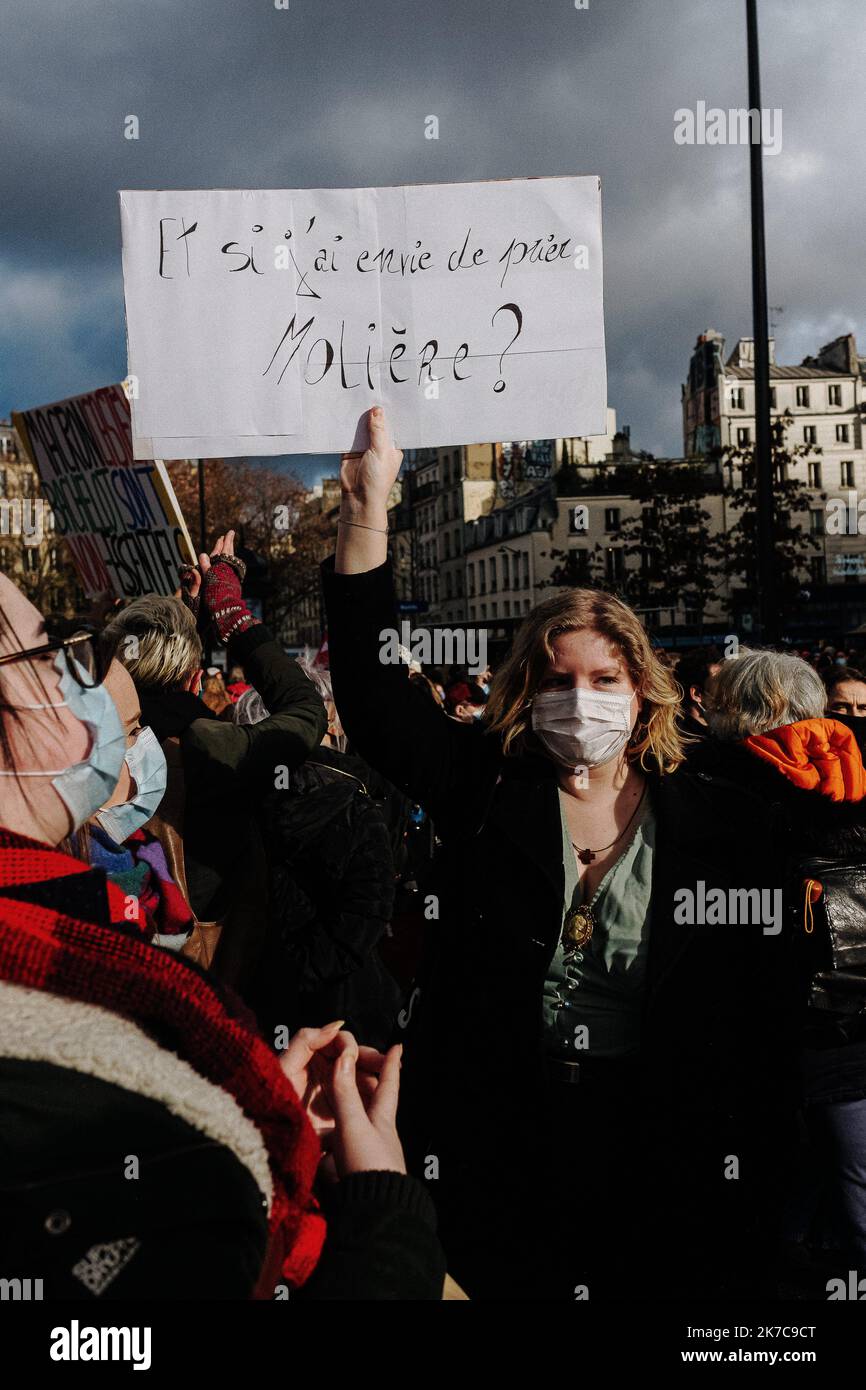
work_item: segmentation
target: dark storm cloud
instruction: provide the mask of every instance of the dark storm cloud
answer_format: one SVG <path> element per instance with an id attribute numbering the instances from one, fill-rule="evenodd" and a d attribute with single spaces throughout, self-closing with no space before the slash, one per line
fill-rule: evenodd
<path id="1" fill-rule="evenodd" d="M 609 399 L 639 445 L 663 453 L 681 448 L 679 390 L 696 334 L 712 324 L 732 339 L 750 332 L 747 151 L 740 147 L 678 147 L 673 141 L 674 111 L 681 107 L 746 105 L 744 5 L 741 0 L 595 0 L 582 12 L 569 0 L 446 0 L 291 0 L 287 12 L 264 0 L 44 0 L 38 5 L 6 2 L 0 110 L 4 149 L 0 265 L 0 411 L 45 401 L 122 377 L 126 371 L 116 192 L 119 187 L 331 186 L 598 172 L 603 182 Z M 794 362 L 839 332 L 866 328 L 861 246 L 865 204 L 857 159 L 863 143 L 862 62 L 865 8 L 861 0 L 765 0 L 760 9 L 765 106 L 783 110 L 783 150 L 765 159 L 771 303 L 786 305 L 777 330 L 780 359 Z M 140 140 L 122 138 L 127 114 L 139 116 Z M 424 140 L 424 117 L 439 117 L 440 140 Z"/>

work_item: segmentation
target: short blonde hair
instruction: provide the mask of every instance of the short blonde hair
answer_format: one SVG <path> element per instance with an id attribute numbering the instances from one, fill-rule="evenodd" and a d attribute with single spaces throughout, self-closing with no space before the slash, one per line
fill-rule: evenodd
<path id="1" fill-rule="evenodd" d="M 193 616 L 179 598 L 147 595 L 133 601 L 116 615 L 100 635 L 105 658 L 114 658 L 126 667 L 138 689 L 181 689 L 202 663 L 203 650 Z"/>
<path id="2" fill-rule="evenodd" d="M 575 588 L 544 601 L 532 610 L 518 629 L 509 656 L 494 676 L 484 719 L 491 731 L 502 733 L 506 756 L 525 752 L 527 736 L 531 733 L 530 704 L 554 656 L 552 641 L 566 632 L 590 630 L 600 633 L 617 649 L 644 705 L 629 742 L 628 757 L 648 770 L 666 773 L 675 770 L 685 757 L 676 719 L 681 694 L 672 674 L 653 652 L 647 633 L 633 610 L 614 596 L 596 589 Z"/>

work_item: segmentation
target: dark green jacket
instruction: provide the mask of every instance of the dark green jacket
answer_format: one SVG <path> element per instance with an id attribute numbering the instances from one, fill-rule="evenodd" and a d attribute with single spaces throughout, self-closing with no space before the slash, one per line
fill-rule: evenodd
<path id="1" fill-rule="evenodd" d="M 327 727 L 326 708 L 312 683 L 261 623 L 232 639 L 228 649 L 229 664 L 240 664 L 269 711 L 269 717 L 255 725 L 241 726 L 216 718 L 200 699 L 187 691 L 139 690 L 143 721 L 153 728 L 160 742 L 172 736 L 180 738 L 185 783 L 183 837 L 188 886 L 193 909 L 201 921 L 222 918 L 233 899 L 233 881 L 251 852 L 252 818 L 263 797 L 285 779 L 280 770 L 298 767 L 321 741 Z"/>

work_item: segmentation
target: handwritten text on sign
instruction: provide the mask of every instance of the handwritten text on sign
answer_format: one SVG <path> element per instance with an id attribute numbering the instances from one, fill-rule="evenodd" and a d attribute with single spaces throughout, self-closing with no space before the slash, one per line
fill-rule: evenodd
<path id="1" fill-rule="evenodd" d="M 85 593 L 91 597 L 105 592 L 129 599 L 150 592 L 173 594 L 177 586 L 178 567 L 193 558 L 192 545 L 169 479 L 162 462 L 135 462 L 132 453 L 129 405 L 122 386 L 115 385 L 12 416 L 30 461 L 40 477 L 42 490 L 52 510 L 55 530 L 67 540 Z"/>
<path id="2" fill-rule="evenodd" d="M 126 192 L 120 194 L 135 457 L 221 456 L 343 450 L 361 442 L 358 422 L 372 402 L 385 404 L 401 447 L 604 433 L 606 405 L 599 180 L 595 176 L 349 190 Z"/>

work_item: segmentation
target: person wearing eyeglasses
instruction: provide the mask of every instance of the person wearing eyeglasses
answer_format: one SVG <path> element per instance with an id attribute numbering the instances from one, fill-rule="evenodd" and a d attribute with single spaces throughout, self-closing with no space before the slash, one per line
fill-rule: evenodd
<path id="1" fill-rule="evenodd" d="M 126 921 L 137 921 L 150 940 L 172 949 L 181 949 L 192 932 L 193 916 L 170 872 L 160 843 L 143 828 L 155 813 L 166 789 L 166 760 L 152 730 L 142 727 L 139 701 L 132 680 L 119 662 L 112 660 L 103 674 L 100 647 L 92 629 L 84 628 L 64 635 L 48 633 L 46 642 L 40 647 L 0 658 L 10 677 L 14 666 L 25 672 L 25 659 L 38 669 L 59 671 L 66 690 L 65 708 L 92 710 L 91 722 L 97 723 L 97 703 L 107 692 L 122 725 L 124 751 L 115 788 L 93 815 L 62 841 L 70 853 L 105 871 L 108 878 L 122 890 L 127 900 Z M 106 716 L 112 723 L 110 706 L 105 706 L 100 725 Z M 60 785 L 73 786 L 69 775 Z"/>
<path id="2" fill-rule="evenodd" d="M 429 1196 L 407 1175 L 395 1124 L 400 1066 L 399 1046 L 384 1054 L 360 1046 L 338 1019 L 324 1028 L 299 1030 L 281 1056 L 255 1031 L 242 1004 L 191 963 L 150 943 L 128 915 L 129 897 L 99 869 L 61 852 L 60 843 L 95 817 L 134 804 L 142 768 L 127 760 L 138 726 L 135 708 L 116 706 L 89 634 L 50 635 L 37 609 L 0 573 L 0 1251 L 3 1279 L 40 1279 L 43 1299 L 237 1299 L 299 1296 L 318 1299 L 440 1299 L 446 1273 Z M 327 1172 L 331 1181 L 314 1194 L 314 1182 Z"/>

